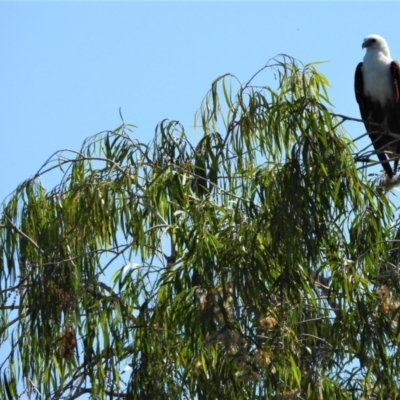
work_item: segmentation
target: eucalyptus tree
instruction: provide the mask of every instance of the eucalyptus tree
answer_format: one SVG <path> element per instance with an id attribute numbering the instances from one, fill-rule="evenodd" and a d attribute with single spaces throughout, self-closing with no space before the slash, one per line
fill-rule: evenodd
<path id="1" fill-rule="evenodd" d="M 228 399 L 317 399 L 396 398 L 399 392 L 398 255 L 394 207 L 378 182 L 371 181 L 356 161 L 370 158 L 368 149 L 359 154 L 343 128 L 344 117 L 333 116 L 327 90 L 328 82 L 313 63 L 305 65 L 287 56 L 280 56 L 269 63 L 244 85 L 232 74 L 216 79 L 194 119 L 199 141 L 191 144 L 181 123 L 164 119 L 157 127 L 155 137 L 148 145 L 134 139 L 135 127 L 124 123 L 117 129 L 88 138 L 78 152 L 62 151 L 51 156 L 36 175 L 22 183 L 5 201 L 1 212 L 1 337 L 2 354 L 0 394 L 1 398 L 72 399 Z M 58 184 L 46 191 L 40 179 L 57 171 Z M 255 81 L 270 79 L 271 86 L 256 86 Z"/>

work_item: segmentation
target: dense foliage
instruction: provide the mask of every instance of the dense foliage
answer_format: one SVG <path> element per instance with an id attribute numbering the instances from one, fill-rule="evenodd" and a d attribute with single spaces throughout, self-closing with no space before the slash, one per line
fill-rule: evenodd
<path id="1" fill-rule="evenodd" d="M 74 399 L 83 398 L 100 399 L 323 399 L 396 398 L 400 394 L 398 250 L 394 208 L 383 189 L 366 177 L 364 169 L 356 169 L 354 144 L 342 130 L 342 119 L 332 116 L 327 91 L 328 82 L 314 64 L 304 65 L 284 55 L 272 61 L 244 85 L 230 74 L 216 79 L 195 118 L 199 143 L 190 143 L 179 121 L 161 121 L 151 144 L 135 141 L 134 126 L 125 125 L 87 139 L 80 152 L 60 152 L 51 157 L 33 178 L 22 183 L 4 203 L 1 215 L 0 245 L 1 341 L 3 362 L 0 366 L 0 398 Z M 46 191 L 40 179 L 56 171 L 61 173 L 58 185 Z M 275 83 L 275 88 L 255 86 L 254 79 L 266 78 Z"/>

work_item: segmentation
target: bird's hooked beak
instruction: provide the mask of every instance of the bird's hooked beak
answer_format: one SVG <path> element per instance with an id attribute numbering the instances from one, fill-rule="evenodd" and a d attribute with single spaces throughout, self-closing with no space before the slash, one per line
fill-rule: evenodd
<path id="1" fill-rule="evenodd" d="M 366 49 L 367 47 L 371 46 L 371 41 L 367 39 L 364 39 L 363 44 L 361 46 L 362 49 Z"/>
<path id="2" fill-rule="evenodd" d="M 370 47 L 377 41 L 372 38 L 365 38 L 362 44 L 362 49 Z"/>

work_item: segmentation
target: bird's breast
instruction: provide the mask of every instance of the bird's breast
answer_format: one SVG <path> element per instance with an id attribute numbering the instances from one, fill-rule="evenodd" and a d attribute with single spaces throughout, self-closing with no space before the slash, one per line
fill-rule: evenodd
<path id="1" fill-rule="evenodd" d="M 393 100 L 395 95 L 393 85 L 390 69 L 390 63 L 381 63 L 377 62 L 373 63 L 363 62 L 364 95 L 371 97 L 374 102 L 378 102 L 383 108 L 387 106 L 387 104 Z"/>

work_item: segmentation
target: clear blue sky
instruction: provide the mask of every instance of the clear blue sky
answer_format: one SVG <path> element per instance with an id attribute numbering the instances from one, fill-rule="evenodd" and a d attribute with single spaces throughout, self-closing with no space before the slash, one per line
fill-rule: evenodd
<path id="1" fill-rule="evenodd" d="M 320 60 L 329 62 L 319 67 L 331 82 L 330 96 L 337 113 L 358 117 L 359 113 L 353 91 L 354 69 L 365 54 L 360 47 L 366 34 L 378 33 L 387 39 L 393 58 L 400 60 L 400 46 L 398 25 L 400 4 L 377 2 L 208 2 L 85 2 L 0 2 L 0 200 L 4 199 L 17 185 L 34 174 L 51 154 L 60 149 L 79 149 L 84 139 L 100 131 L 113 129 L 120 125 L 119 107 L 126 122 L 139 126 L 133 135 L 142 142 L 151 141 L 157 123 L 165 118 L 181 120 L 190 135 L 193 116 L 214 79 L 225 73 L 233 73 L 244 83 L 271 58 L 281 53 L 292 55 L 305 63 Z M 348 122 L 345 127 L 351 136 L 355 137 L 365 132 L 361 124 Z M 49 189 L 54 182 L 43 182 Z"/>
<path id="2" fill-rule="evenodd" d="M 213 80 L 224 73 L 231 72 L 244 82 L 271 58 L 280 53 L 286 53 L 303 61 L 328 60 L 320 68 L 328 77 L 332 85 L 330 93 L 336 112 L 355 117 L 359 115 L 353 92 L 353 78 L 355 66 L 363 57 L 361 43 L 366 34 L 377 33 L 387 38 L 393 58 L 400 58 L 400 46 L 398 26 L 399 3 L 387 3 L 297 2 L 135 2 L 68 3 L 54 2 L 0 2 L 0 128 L 1 148 L 0 167 L 1 173 L 0 198 L 4 199 L 21 181 L 33 175 L 51 153 L 63 148 L 78 149 L 85 138 L 100 131 L 114 128 L 121 124 L 118 111 L 121 106 L 125 122 L 139 126 L 134 135 L 145 143 L 152 138 L 156 124 L 164 118 L 182 121 L 190 133 L 194 115 Z M 345 126 L 350 134 L 355 136 L 363 132 L 362 125 L 349 123 Z"/>

